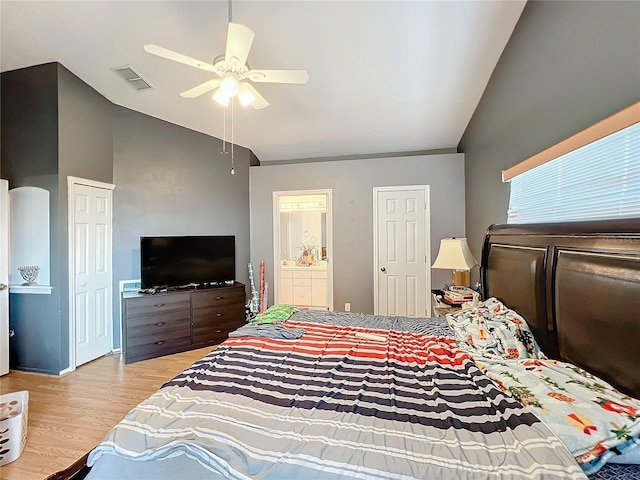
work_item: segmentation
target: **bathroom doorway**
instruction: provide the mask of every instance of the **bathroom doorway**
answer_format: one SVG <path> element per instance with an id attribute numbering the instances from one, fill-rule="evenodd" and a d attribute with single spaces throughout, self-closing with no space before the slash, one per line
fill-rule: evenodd
<path id="1" fill-rule="evenodd" d="M 324 310 L 333 310 L 333 295 L 332 196 L 332 189 L 288 191 L 273 192 L 274 208 L 274 302 L 294 305 L 300 308 Z"/>

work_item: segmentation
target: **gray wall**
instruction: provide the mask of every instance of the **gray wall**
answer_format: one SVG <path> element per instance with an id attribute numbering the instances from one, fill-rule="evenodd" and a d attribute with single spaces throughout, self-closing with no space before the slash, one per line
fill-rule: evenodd
<path id="1" fill-rule="evenodd" d="M 501 183 L 501 171 L 537 153 L 637 101 L 640 97 L 640 3 L 604 1 L 529 1 L 495 70 L 458 148 L 466 157 L 466 230 L 472 252 L 479 258 L 484 232 L 491 223 L 505 223 L 509 197 L 509 183 Z"/>
<path id="2" fill-rule="evenodd" d="M 115 107 L 113 124 L 114 172 L 114 230 L 113 234 L 114 252 L 114 277 L 116 292 L 119 280 L 140 279 L 139 236 L 156 235 L 219 235 L 228 234 L 236 236 L 236 280 L 248 284 L 247 265 L 249 261 L 249 167 L 252 155 L 251 150 L 236 146 L 234 150 L 235 175 L 230 174 L 231 161 L 230 154 L 221 154 L 221 140 L 121 107 Z M 120 323 L 118 317 L 117 294 L 114 303 L 114 341 L 119 342 Z"/>
<path id="3" fill-rule="evenodd" d="M 51 238 L 51 259 L 53 271 L 58 272 L 56 279 L 52 279 L 53 286 L 60 292 L 60 365 L 63 369 L 69 367 L 69 279 L 68 256 L 69 247 L 68 230 L 68 175 L 106 183 L 113 183 L 113 164 L 112 103 L 105 98 L 60 64 L 58 64 L 58 135 L 59 147 L 58 165 L 59 177 L 57 213 L 59 217 L 57 232 Z"/>
<path id="4" fill-rule="evenodd" d="M 57 202 L 58 194 L 58 136 L 57 64 L 51 63 L 38 66 L 2 73 L 0 94 L 1 126 L 1 156 L 2 176 L 9 181 L 9 189 L 24 186 L 34 186 L 46 189 L 50 194 L 50 228 L 52 240 L 58 228 Z M 56 373 L 60 372 L 60 321 L 59 317 L 60 293 L 59 288 L 54 288 L 51 295 L 10 294 L 10 327 L 16 334 L 10 338 L 11 368 L 20 368 L 43 373 Z M 52 264 L 50 272 L 52 283 L 56 278 L 57 272 Z"/>
<path id="5" fill-rule="evenodd" d="M 11 367 L 32 371 L 57 374 L 69 366 L 68 281 L 67 199 L 66 175 L 71 175 L 112 182 L 112 155 L 110 146 L 112 135 L 110 129 L 110 105 L 106 100 L 63 67 L 55 62 L 9 72 L 2 73 L 1 107 L 2 111 L 2 176 L 9 180 L 10 189 L 21 186 L 35 186 L 47 189 L 50 194 L 50 264 L 52 293 L 48 295 L 10 294 L 10 323 L 16 334 L 11 340 Z"/>
<path id="6" fill-rule="evenodd" d="M 350 302 L 352 311 L 374 313 L 373 254 L 373 187 L 412 185 L 430 185 L 431 217 L 431 260 L 436 259 L 440 238 L 464 235 L 464 156 L 459 154 L 349 160 L 250 167 L 251 208 L 251 262 L 256 265 L 265 260 L 266 282 L 273 286 L 273 220 L 272 196 L 274 191 L 330 188 L 333 192 L 333 226 L 334 310 L 341 310 L 346 302 Z M 450 272 L 433 269 L 432 284 L 435 288 L 450 280 Z M 273 289 L 269 290 L 269 304 L 273 303 Z"/>
<path id="7" fill-rule="evenodd" d="M 221 154 L 221 141 L 114 105 L 62 66 L 55 63 L 2 73 L 2 134 L 0 170 L 12 188 L 20 186 L 38 186 L 50 191 L 51 211 L 51 295 L 11 294 L 10 324 L 17 334 L 11 339 L 11 367 L 25 370 L 56 374 L 69 367 L 67 180 L 68 175 L 114 184 L 114 214 L 114 347 L 120 347 L 120 325 L 118 295 L 118 280 L 140 278 L 139 236 L 152 234 L 186 235 L 232 234 L 236 236 L 236 278 L 245 284 L 248 280 L 246 266 L 249 260 L 249 164 L 260 164 L 250 150 L 240 147 L 234 149 L 235 175 L 230 175 L 230 156 Z"/>

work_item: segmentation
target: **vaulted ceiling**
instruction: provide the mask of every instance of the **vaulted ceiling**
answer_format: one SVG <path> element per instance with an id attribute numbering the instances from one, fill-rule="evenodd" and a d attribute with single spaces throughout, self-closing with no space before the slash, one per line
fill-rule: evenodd
<path id="1" fill-rule="evenodd" d="M 307 85 L 259 84 L 254 85 L 271 105 L 262 111 L 236 105 L 233 112 L 233 142 L 251 149 L 262 162 L 271 161 L 370 154 L 425 151 L 457 146 L 524 7 L 525 1 L 274 1 L 233 1 L 232 21 L 248 26 L 256 35 L 247 61 L 253 69 L 306 69 L 310 77 Z M 0 1 L 0 67 L 2 72 L 57 60 L 113 103 L 213 136 L 230 140 L 230 109 L 225 134 L 223 109 L 207 95 L 188 100 L 178 94 L 211 78 L 214 74 L 145 53 L 143 45 L 152 43 L 207 61 L 224 52 L 230 5 L 225 1 Z M 137 92 L 109 69 L 128 64 L 155 88 Z"/>

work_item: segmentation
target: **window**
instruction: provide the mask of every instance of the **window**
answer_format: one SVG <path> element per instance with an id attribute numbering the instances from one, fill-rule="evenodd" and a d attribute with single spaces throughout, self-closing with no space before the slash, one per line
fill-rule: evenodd
<path id="1" fill-rule="evenodd" d="M 640 122 L 625 128 L 511 178 L 511 190 L 507 223 L 535 223 L 640 217 Z"/>

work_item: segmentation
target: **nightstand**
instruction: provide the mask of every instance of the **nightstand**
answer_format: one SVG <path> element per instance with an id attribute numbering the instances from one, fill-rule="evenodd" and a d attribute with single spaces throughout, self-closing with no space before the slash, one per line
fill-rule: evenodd
<path id="1" fill-rule="evenodd" d="M 443 317 L 447 314 L 451 313 L 455 313 L 458 311 L 460 311 L 460 307 L 457 307 L 445 305 L 439 305 L 441 306 L 436 306 L 433 310 L 434 316 L 439 317 Z"/>
<path id="2" fill-rule="evenodd" d="M 449 304 L 443 299 L 444 293 L 442 290 L 434 289 L 436 290 L 432 290 L 433 302 L 433 313 L 434 317 L 444 317 L 446 314 L 453 313 L 460 310 L 461 305 L 453 305 Z"/>

